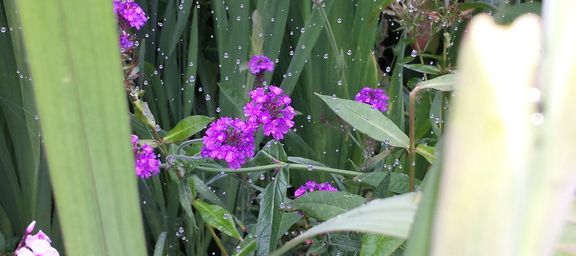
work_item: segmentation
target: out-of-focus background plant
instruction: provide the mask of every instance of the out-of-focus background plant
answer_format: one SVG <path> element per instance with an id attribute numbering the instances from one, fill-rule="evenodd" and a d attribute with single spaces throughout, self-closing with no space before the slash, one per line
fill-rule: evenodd
<path id="1" fill-rule="evenodd" d="M 574 255 L 574 217 L 570 217 L 575 185 L 572 142 L 576 122 L 570 114 L 574 63 L 574 39 L 569 29 L 574 20 L 567 11 L 575 6 L 569 1 L 546 2 L 543 14 L 541 1 L 330 0 L 310 1 L 266 0 L 95 1 L 86 5 L 63 1 L 3 0 L 0 19 L 1 68 L 0 101 L 0 253 L 11 254 L 17 248 L 27 225 L 34 219 L 61 254 L 186 255 L 430 255 Z M 209 129 L 232 133 L 220 120 L 227 117 L 248 120 L 244 106 L 256 97 L 249 93 L 255 89 L 275 90 L 274 84 L 291 99 L 282 103 L 294 108 L 294 125 L 274 136 L 257 121 L 255 131 L 232 125 L 253 137 L 254 157 L 237 158 L 205 152 Z M 262 54 L 272 61 L 274 68 L 255 73 L 250 58 Z M 535 16 L 522 18 L 506 29 L 491 23 L 510 24 L 528 12 Z M 130 131 L 138 137 L 132 141 L 136 163 L 130 154 Z"/>

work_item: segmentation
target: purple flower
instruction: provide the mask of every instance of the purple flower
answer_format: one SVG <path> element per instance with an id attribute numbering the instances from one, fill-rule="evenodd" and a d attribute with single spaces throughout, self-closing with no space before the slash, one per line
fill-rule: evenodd
<path id="1" fill-rule="evenodd" d="M 226 161 L 231 169 L 237 169 L 254 155 L 255 146 L 254 141 L 254 137 L 255 129 L 242 120 L 238 118 L 233 119 L 228 117 L 223 117 L 211 123 L 203 139 L 203 146 L 201 150 L 201 155 L 207 158 L 218 159 Z"/>
<path id="2" fill-rule="evenodd" d="M 114 11 L 116 12 L 120 19 L 128 23 L 130 26 L 139 30 L 146 22 L 148 18 L 142 8 L 136 3 L 132 0 L 114 0 Z"/>
<path id="3" fill-rule="evenodd" d="M 138 137 L 135 135 L 131 135 L 131 139 L 133 150 L 135 157 L 135 170 L 138 177 L 146 179 L 156 175 L 160 172 L 160 161 L 158 160 L 153 148 L 146 144 L 138 145 Z"/>
<path id="4" fill-rule="evenodd" d="M 122 30 L 122 34 L 120 36 L 120 47 L 122 52 L 126 51 L 133 47 L 134 46 L 134 42 L 131 40 L 130 36 L 131 35 Z"/>
<path id="5" fill-rule="evenodd" d="M 314 181 L 308 180 L 305 184 L 301 186 L 295 191 L 294 195 L 295 197 L 299 197 L 305 194 L 306 193 L 316 191 L 338 191 L 337 189 L 332 186 L 327 182 L 323 183 L 317 183 Z"/>
<path id="6" fill-rule="evenodd" d="M 364 103 L 370 105 L 374 108 L 379 110 L 383 112 L 387 111 L 388 107 L 388 100 L 389 98 L 384 91 L 385 90 L 374 88 L 364 87 L 357 93 L 355 97 L 355 101 Z"/>
<path id="7" fill-rule="evenodd" d="M 270 86 L 266 89 L 260 87 L 250 92 L 251 101 L 244 106 L 244 114 L 247 118 L 247 122 L 252 126 L 256 127 L 261 123 L 265 135 L 271 135 L 276 140 L 281 140 L 284 136 L 294 125 L 293 119 L 295 115 L 295 110 L 290 106 L 291 98 L 284 93 L 279 87 L 274 86 Z"/>
<path id="8" fill-rule="evenodd" d="M 266 71 L 270 71 L 269 72 L 273 71 L 274 67 L 274 63 L 267 57 L 263 55 L 254 55 L 250 60 L 248 64 L 250 71 L 253 75 L 259 75 Z"/>
<path id="9" fill-rule="evenodd" d="M 19 256 L 59 256 L 59 252 L 51 246 L 51 240 L 43 231 L 39 230 L 37 234 L 31 235 L 37 221 L 33 221 L 27 228 L 24 235 L 22 240 L 19 244 L 18 247 L 14 253 L 14 255 Z"/>

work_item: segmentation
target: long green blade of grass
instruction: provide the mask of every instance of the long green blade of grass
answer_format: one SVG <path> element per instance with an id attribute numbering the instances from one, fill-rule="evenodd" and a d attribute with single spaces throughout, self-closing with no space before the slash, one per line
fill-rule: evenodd
<path id="1" fill-rule="evenodd" d="M 35 92 L 56 201 L 67 255 L 146 255 L 141 217 L 138 205 L 137 189 L 129 141 L 129 125 L 127 105 L 124 96 L 116 31 L 111 2 L 107 0 L 83 2 L 56 0 L 39 1 L 25 0 L 18 2 L 28 59 L 33 79 Z"/>

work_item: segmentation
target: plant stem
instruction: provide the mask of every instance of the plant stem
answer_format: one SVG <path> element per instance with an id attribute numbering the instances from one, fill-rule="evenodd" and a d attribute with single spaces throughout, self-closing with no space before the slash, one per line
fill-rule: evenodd
<path id="1" fill-rule="evenodd" d="M 415 152 L 416 154 L 415 147 L 415 110 L 416 98 L 417 94 L 420 90 L 420 87 L 416 87 L 410 92 L 409 101 L 409 136 L 408 163 L 409 185 L 409 190 L 414 192 L 415 188 Z"/>
<path id="2" fill-rule="evenodd" d="M 228 254 L 226 250 L 218 237 L 215 233 L 213 228 L 212 227 L 207 225 L 208 230 L 210 233 L 216 244 L 220 250 L 223 256 L 228 256 Z"/>
<path id="3" fill-rule="evenodd" d="M 234 170 L 235 169 L 209 167 L 203 166 L 199 166 L 194 169 L 207 172 L 230 173 L 244 173 L 262 171 L 275 169 L 284 167 L 288 167 L 294 170 L 306 170 L 308 171 L 311 166 L 313 170 L 348 176 L 358 176 L 364 173 L 359 172 L 339 169 L 337 169 L 328 167 L 318 166 L 299 164 L 295 164 L 280 162 L 281 163 L 252 167 L 242 168 Z"/>

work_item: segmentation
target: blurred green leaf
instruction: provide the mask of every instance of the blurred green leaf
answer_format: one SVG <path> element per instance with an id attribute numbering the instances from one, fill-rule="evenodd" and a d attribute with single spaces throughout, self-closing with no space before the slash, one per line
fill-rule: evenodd
<path id="1" fill-rule="evenodd" d="M 421 64 L 404 64 L 404 67 L 411 70 L 421 73 L 435 75 L 439 75 L 442 73 L 440 69 L 438 67 L 429 65 Z"/>
<path id="2" fill-rule="evenodd" d="M 372 108 L 369 105 L 351 100 L 341 99 L 316 93 L 336 114 L 349 124 L 361 132 L 366 134 L 376 140 L 387 143 L 393 146 L 398 147 L 408 148 L 409 138 L 391 121 L 379 111 Z"/>
<path id="3" fill-rule="evenodd" d="M 498 10 L 494 15 L 496 22 L 503 24 L 508 24 L 512 23 L 515 19 L 524 14 L 530 13 L 533 14 L 540 15 L 542 10 L 542 3 L 538 2 L 525 2 L 527 3 L 522 3 L 511 5 L 504 5 L 500 8 Z"/>
<path id="4" fill-rule="evenodd" d="M 167 232 L 162 232 L 159 236 L 156 242 L 154 250 L 154 256 L 162 256 L 164 251 L 164 247 L 167 234 Z"/>
<path id="5" fill-rule="evenodd" d="M 383 256 L 388 256 L 393 254 L 404 242 L 404 240 L 383 235 L 369 234 L 364 234 L 362 240 L 362 245 L 360 253 L 360 256 L 370 256 L 374 255 Z"/>
<path id="6" fill-rule="evenodd" d="M 231 214 L 223 208 L 217 205 L 212 205 L 204 202 L 200 200 L 195 200 L 193 204 L 195 208 L 201 215 L 203 220 L 209 225 L 230 236 L 239 240 L 243 240 L 242 239 L 236 228 L 235 223 Z"/>
<path id="7" fill-rule="evenodd" d="M 184 140 L 206 128 L 207 125 L 211 122 L 213 118 L 200 115 L 195 116 L 189 116 L 182 120 L 172 129 L 165 135 L 163 139 L 165 143 L 169 143 L 178 142 Z"/>
<path id="8" fill-rule="evenodd" d="M 441 91 L 452 91 L 456 82 L 458 75 L 454 74 L 447 74 L 436 78 L 424 81 L 417 83 L 417 88 L 424 89 L 433 89 Z"/>
<path id="9" fill-rule="evenodd" d="M 365 198 L 358 195 L 345 192 L 335 191 L 337 192 L 329 191 L 316 191 L 307 193 L 297 198 L 291 202 L 292 206 L 303 212 L 308 216 L 315 218 L 322 221 L 329 219 L 348 210 L 359 206 L 366 202 Z"/>
<path id="10" fill-rule="evenodd" d="M 384 199 L 378 199 L 371 201 L 366 204 L 346 212 L 316 226 L 308 230 L 302 234 L 286 243 L 279 249 L 270 255 L 276 256 L 285 254 L 291 249 L 307 239 L 323 233 L 339 231 L 350 231 L 363 232 L 387 235 L 399 238 L 407 238 L 417 207 L 417 203 L 419 196 L 418 192 L 409 193 Z"/>
<path id="11" fill-rule="evenodd" d="M 59 217 L 67 255 L 146 255 L 146 250 L 133 158 L 129 136 L 128 106 L 124 89 L 118 42 L 117 20 L 114 16 L 112 2 L 106 1 L 95 1 L 86 3 L 57 0 L 42 1 L 19 1 L 17 5 L 21 20 L 27 59 L 34 80 L 33 84 L 50 172 Z"/>
<path id="12" fill-rule="evenodd" d="M 434 164 L 436 161 L 435 147 L 433 147 L 427 146 L 423 144 L 419 144 L 416 148 L 416 152 L 426 159 L 429 163 Z"/>
<path id="13" fill-rule="evenodd" d="M 371 172 L 372 173 L 367 173 L 357 177 L 355 177 L 355 180 L 369 185 L 375 188 L 379 187 L 378 186 L 386 176 L 389 173 L 390 173 L 390 182 L 388 187 L 389 191 L 399 194 L 406 193 L 410 190 L 408 186 L 409 182 L 409 177 L 405 173 L 393 172 Z M 415 179 L 415 183 L 417 187 L 422 183 L 419 179 Z"/>

